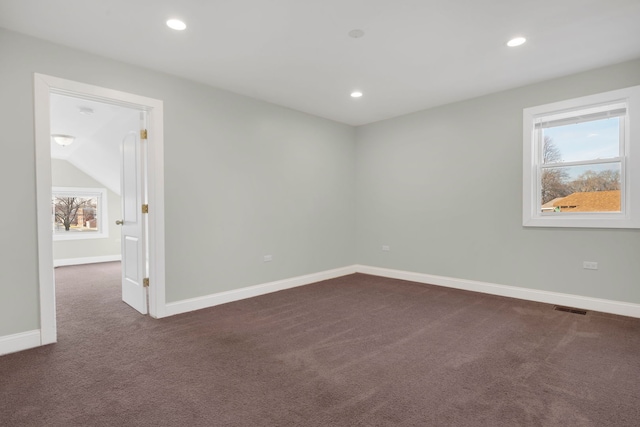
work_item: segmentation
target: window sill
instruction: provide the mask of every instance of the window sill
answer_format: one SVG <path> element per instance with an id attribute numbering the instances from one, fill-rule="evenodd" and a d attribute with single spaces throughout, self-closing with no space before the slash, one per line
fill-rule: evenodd
<path id="1" fill-rule="evenodd" d="M 564 228 L 602 228 L 631 229 L 640 228 L 640 223 L 624 216 L 621 214 L 608 214 L 597 213 L 593 214 L 587 214 L 579 215 L 573 214 L 569 216 L 539 216 L 523 218 L 523 227 L 541 227 Z"/>
<path id="2" fill-rule="evenodd" d="M 96 239 L 107 238 L 110 236 L 106 233 L 102 233 L 80 232 L 70 232 L 69 234 L 55 233 L 53 235 L 53 241 L 59 241 L 82 240 L 87 240 Z"/>

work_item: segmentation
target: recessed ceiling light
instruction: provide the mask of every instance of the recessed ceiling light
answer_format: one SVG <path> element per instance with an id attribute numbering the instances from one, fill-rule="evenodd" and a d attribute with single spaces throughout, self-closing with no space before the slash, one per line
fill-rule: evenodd
<path id="1" fill-rule="evenodd" d="M 186 25 L 183 21 L 176 19 L 170 19 L 166 21 L 166 24 L 169 28 L 180 31 L 186 29 Z"/>
<path id="2" fill-rule="evenodd" d="M 353 38 L 360 38 L 364 36 L 364 31 L 360 29 L 354 29 L 349 32 L 348 35 Z"/>
<path id="3" fill-rule="evenodd" d="M 522 37 L 515 37 L 507 42 L 507 46 L 512 47 L 520 46 L 526 42 L 526 38 Z"/>
<path id="4" fill-rule="evenodd" d="M 354 98 L 358 98 L 363 96 L 363 93 L 359 91 L 355 91 L 351 93 L 350 96 Z"/>

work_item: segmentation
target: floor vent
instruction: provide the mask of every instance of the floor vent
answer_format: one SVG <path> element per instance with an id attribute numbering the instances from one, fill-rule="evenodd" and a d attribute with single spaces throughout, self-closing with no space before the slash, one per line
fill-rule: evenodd
<path id="1" fill-rule="evenodd" d="M 576 314 L 585 315 L 587 314 L 587 311 L 585 310 L 575 308 L 560 306 L 554 306 L 554 310 L 559 311 L 567 312 Z"/>

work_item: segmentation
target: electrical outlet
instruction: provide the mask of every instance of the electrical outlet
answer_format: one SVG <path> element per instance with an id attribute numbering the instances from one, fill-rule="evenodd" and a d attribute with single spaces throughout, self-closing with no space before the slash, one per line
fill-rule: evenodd
<path id="1" fill-rule="evenodd" d="M 263 262 L 269 262 L 273 261 L 273 256 L 271 255 L 264 255 L 263 258 Z"/>
<path id="2" fill-rule="evenodd" d="M 583 264 L 583 268 L 586 269 L 593 270 L 597 270 L 598 268 L 598 264 L 597 262 L 589 261 L 584 261 Z"/>
<path id="3" fill-rule="evenodd" d="M 388 245 L 382 245 L 382 251 L 390 251 L 390 246 Z"/>

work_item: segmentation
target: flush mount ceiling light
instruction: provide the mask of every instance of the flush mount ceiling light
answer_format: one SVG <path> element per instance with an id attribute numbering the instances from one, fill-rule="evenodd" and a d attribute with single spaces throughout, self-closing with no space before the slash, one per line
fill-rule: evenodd
<path id="1" fill-rule="evenodd" d="M 514 38 L 513 38 L 507 42 L 507 46 L 512 47 L 520 46 L 526 42 L 526 38 L 522 37 L 516 37 Z"/>
<path id="2" fill-rule="evenodd" d="M 55 134 L 51 135 L 54 141 L 61 146 L 65 147 L 73 143 L 75 139 L 75 137 L 70 135 L 58 134 Z"/>
<path id="3" fill-rule="evenodd" d="M 349 95 L 354 98 L 359 98 L 363 96 L 363 93 L 359 91 L 354 91 Z"/>
<path id="4" fill-rule="evenodd" d="M 183 21 L 176 19 L 170 19 L 166 21 L 166 25 L 170 28 L 179 31 L 185 30 L 186 29 L 186 25 Z"/>

